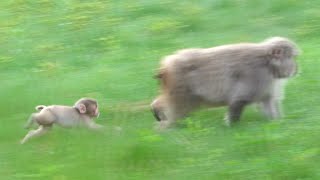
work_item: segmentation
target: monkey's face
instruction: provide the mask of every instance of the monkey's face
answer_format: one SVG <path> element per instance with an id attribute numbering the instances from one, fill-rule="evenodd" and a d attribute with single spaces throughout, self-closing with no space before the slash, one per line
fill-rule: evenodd
<path id="1" fill-rule="evenodd" d="M 298 68 L 296 61 L 295 62 L 293 55 L 292 57 L 288 57 L 281 59 L 274 59 L 271 61 L 271 65 L 272 65 L 274 70 L 274 74 L 276 78 L 289 78 L 293 76 L 297 73 L 297 66 Z"/>
<path id="2" fill-rule="evenodd" d="M 93 105 L 89 105 L 88 112 L 89 115 L 93 117 L 99 117 L 100 113 L 99 111 L 98 104 L 91 104 Z"/>
<path id="3" fill-rule="evenodd" d="M 151 104 L 151 109 L 153 113 L 153 114 L 157 121 L 160 121 L 167 120 L 167 118 L 165 114 L 164 108 L 164 104 L 163 99 L 159 97 L 160 98 L 155 99 Z"/>
<path id="4" fill-rule="evenodd" d="M 287 70 L 286 75 L 289 77 L 291 77 L 297 74 L 297 67 L 298 67 L 296 62 L 294 58 L 296 57 L 290 57 L 292 58 L 287 58 L 289 59 L 285 60 L 285 62 L 284 66 L 287 66 Z"/>

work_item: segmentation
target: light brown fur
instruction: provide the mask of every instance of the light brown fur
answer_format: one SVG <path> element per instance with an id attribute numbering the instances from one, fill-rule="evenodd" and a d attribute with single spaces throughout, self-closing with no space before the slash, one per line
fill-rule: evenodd
<path id="1" fill-rule="evenodd" d="M 160 80 L 161 84 L 161 95 L 152 102 L 151 106 L 155 116 L 163 126 L 168 126 L 176 120 L 184 117 L 190 112 L 202 105 L 215 106 L 229 106 L 229 111 L 226 119 L 228 124 L 239 120 L 242 111 L 245 106 L 251 103 L 259 103 L 268 117 L 273 118 L 280 117 L 280 112 L 281 96 L 283 89 L 283 80 L 291 77 L 297 72 L 297 65 L 294 59 L 299 53 L 298 47 L 293 42 L 288 39 L 280 37 L 274 37 L 259 43 L 243 43 L 226 45 L 203 49 L 187 49 L 178 51 L 172 55 L 165 57 L 161 62 L 161 67 L 157 76 Z"/>
<path id="2" fill-rule="evenodd" d="M 87 98 L 81 98 L 72 106 L 53 105 L 49 106 L 40 105 L 35 108 L 39 112 L 31 114 L 26 125 L 26 128 L 30 128 L 34 122 L 39 125 L 38 129 L 34 130 L 30 130 L 26 136 L 22 139 L 21 144 L 25 143 L 27 141 L 31 138 L 37 136 L 43 135 L 49 130 L 50 130 L 53 124 L 56 124 L 63 127 L 73 127 L 81 125 L 85 125 L 87 127 L 91 129 L 99 129 L 104 126 L 96 124 L 92 119 L 99 116 L 99 110 L 97 101 L 95 99 Z"/>

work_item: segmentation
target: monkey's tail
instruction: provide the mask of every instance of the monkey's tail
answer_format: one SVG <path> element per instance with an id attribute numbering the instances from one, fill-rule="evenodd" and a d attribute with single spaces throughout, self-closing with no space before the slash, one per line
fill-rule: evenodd
<path id="1" fill-rule="evenodd" d="M 42 111 L 41 110 L 47 107 L 44 105 L 39 105 L 34 108 L 38 111 Z"/>

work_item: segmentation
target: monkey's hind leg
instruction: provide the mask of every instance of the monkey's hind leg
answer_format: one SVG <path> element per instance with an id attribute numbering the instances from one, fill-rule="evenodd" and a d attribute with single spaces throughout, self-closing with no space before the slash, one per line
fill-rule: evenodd
<path id="1" fill-rule="evenodd" d="M 30 130 L 27 134 L 21 141 L 20 143 L 23 144 L 31 138 L 43 135 L 44 134 L 49 130 L 50 130 L 51 127 L 48 127 L 47 125 L 47 127 L 40 125 L 38 129 L 34 130 Z"/>
<path id="2" fill-rule="evenodd" d="M 32 113 L 29 117 L 26 124 L 25 124 L 24 128 L 27 129 L 31 128 L 31 127 L 34 123 L 35 119 L 34 118 L 37 113 Z"/>

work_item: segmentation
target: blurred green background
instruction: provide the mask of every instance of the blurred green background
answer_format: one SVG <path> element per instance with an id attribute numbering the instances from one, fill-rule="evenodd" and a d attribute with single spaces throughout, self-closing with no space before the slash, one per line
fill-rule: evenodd
<path id="1" fill-rule="evenodd" d="M 0 131 L 0 180 L 51 179 L 55 180 L 84 179 L 320 179 L 320 148 L 319 94 L 320 82 L 319 75 L 320 1 L 316 0 L 305 1 L 291 0 L 203 0 L 199 1 L 165 0 L 109 0 L 105 1 L 93 0 L 89 1 L 79 0 L 5 0 L 0 2 Z M 195 112 L 176 127 L 162 133 L 157 133 L 153 128 L 155 121 L 149 109 L 149 104 L 158 92 L 158 82 L 152 78 L 158 67 L 160 58 L 182 48 L 199 47 L 207 47 L 244 41 L 258 42 L 272 36 L 286 36 L 297 42 L 304 54 L 298 58 L 299 74 L 288 83 L 284 105 L 285 117 L 279 121 L 269 122 L 253 107 L 247 108 L 239 126 L 229 128 L 224 125 L 223 118 L 226 108 L 204 109 Z M 79 98 L 85 96 L 96 98 L 100 101 L 101 115 L 97 122 L 108 127 L 104 132 L 96 133 L 82 129 L 63 129 L 56 126 L 53 131 L 42 137 L 34 139 L 24 145 L 20 145 L 19 141 L 27 132 L 23 127 L 29 115 L 37 104 L 62 104 L 71 105 Z M 114 126 L 122 126 L 122 132 L 114 131 Z"/>

